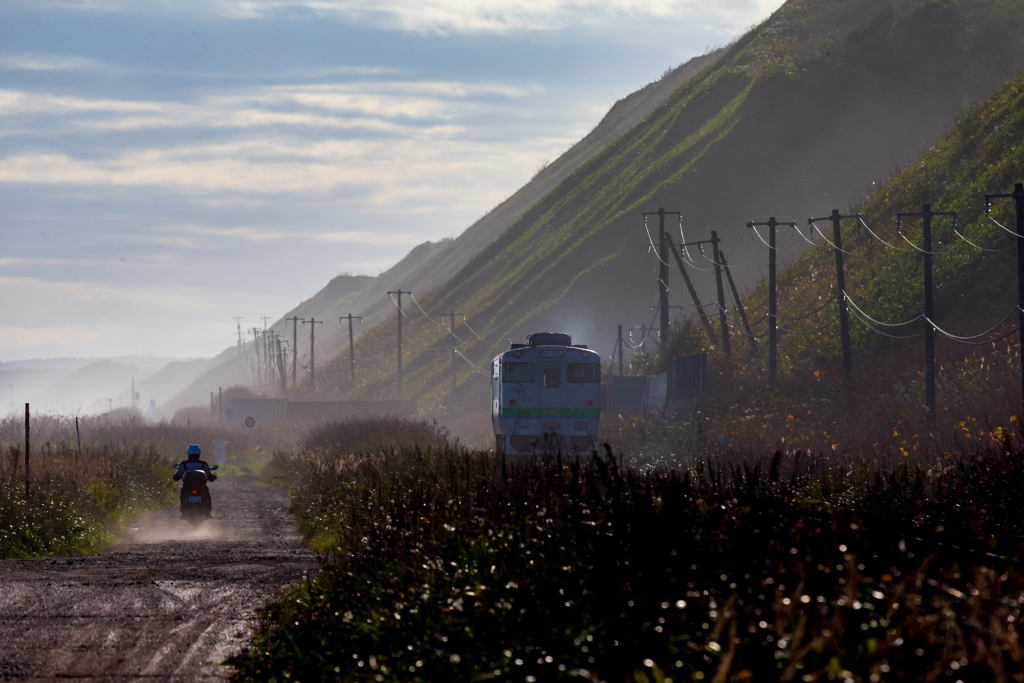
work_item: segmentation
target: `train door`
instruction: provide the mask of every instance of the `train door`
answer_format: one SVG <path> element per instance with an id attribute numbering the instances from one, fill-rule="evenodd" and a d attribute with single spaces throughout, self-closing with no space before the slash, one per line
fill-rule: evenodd
<path id="1" fill-rule="evenodd" d="M 545 431 L 561 431 L 561 425 L 551 424 L 558 421 L 561 408 L 564 404 L 565 386 L 565 379 L 561 366 L 541 366 L 541 408 L 542 426 Z"/>

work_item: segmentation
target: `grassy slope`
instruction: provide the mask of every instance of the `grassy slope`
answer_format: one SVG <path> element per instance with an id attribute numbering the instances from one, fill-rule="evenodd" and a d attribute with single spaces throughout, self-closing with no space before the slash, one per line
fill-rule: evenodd
<path id="1" fill-rule="evenodd" d="M 530 207 L 546 195 L 581 165 L 598 154 L 639 122 L 677 89 L 709 66 L 724 50 L 720 49 L 695 58 L 672 70 L 660 79 L 618 101 L 594 129 L 555 160 L 541 170 L 524 186 L 473 224 L 442 250 L 399 280 L 392 278 L 387 285 L 391 289 L 402 288 L 424 293 L 442 284 L 522 216 Z M 363 311 L 369 321 L 375 322 L 393 310 L 391 301 L 379 292 Z"/>
<path id="2" fill-rule="evenodd" d="M 851 299 L 877 320 L 893 323 L 914 319 L 923 309 L 923 260 L 895 231 L 896 212 L 918 212 L 926 202 L 936 211 L 957 211 L 959 233 L 978 247 L 1000 251 L 982 251 L 955 234 L 948 219 L 935 218 L 933 225 L 935 324 L 959 336 L 974 336 L 1006 320 L 981 342 L 1011 334 L 1016 324 L 1015 306 L 1017 301 L 1015 240 L 983 214 L 984 194 L 1011 192 L 1024 175 L 1024 80 L 1022 76 L 960 118 L 948 136 L 857 208 L 876 234 L 904 252 L 884 246 L 855 220 L 843 223 L 843 247 L 852 253 L 845 259 L 846 287 Z M 782 335 L 779 359 L 785 392 L 792 399 L 799 396 L 818 415 L 804 418 L 798 431 L 845 431 L 848 440 L 861 424 L 904 424 L 908 432 L 891 440 L 897 449 L 907 435 L 923 431 L 923 343 L 921 339 L 888 339 L 851 318 L 854 382 L 848 401 L 839 401 L 841 368 L 838 324 L 809 335 Z M 965 345 L 940 337 L 936 343 L 939 427 L 958 425 L 962 438 L 970 438 L 972 419 L 986 415 L 997 424 L 1008 424 L 1019 403 L 1017 338 L 1015 334 L 994 344 Z M 812 331 L 837 319 L 837 304 L 830 304 L 813 314 L 836 292 L 834 251 L 827 248 L 809 250 L 779 276 L 779 315 L 795 319 L 811 314 L 798 322 L 780 321 L 780 325 L 798 331 Z M 768 416 L 776 402 L 764 390 L 763 351 L 752 363 L 743 340 L 737 340 L 743 361 L 732 382 L 736 390 L 718 397 L 717 414 L 724 418 L 750 410 L 763 416 L 768 434 L 786 434 L 787 410 Z M 762 318 L 767 309 L 767 287 L 763 282 L 745 299 L 750 319 Z M 1013 202 L 1005 200 L 993 208 L 993 215 L 1002 225 L 1013 226 Z M 902 230 L 909 240 L 921 244 L 920 219 L 907 219 Z M 901 328 L 882 330 L 897 336 L 918 335 L 924 328 L 920 322 Z M 763 322 L 753 331 L 762 335 L 767 328 Z M 734 424 L 737 433 L 750 430 Z"/>
<path id="3" fill-rule="evenodd" d="M 707 70 L 680 88 L 644 120 L 562 182 L 432 295 L 419 299 L 428 311 L 460 309 L 483 337 L 460 348 L 477 363 L 487 360 L 507 338 L 547 327 L 567 329 L 583 342 L 611 347 L 615 322 L 637 323 L 648 316 L 650 276 L 640 212 L 662 205 L 687 211 L 687 228 L 717 225 L 736 264 L 765 257 L 741 238 L 745 221 L 772 212 L 783 218 L 824 211 L 851 199 L 863 184 L 887 174 L 896 160 L 912 157 L 948 130 L 962 104 L 979 100 L 1011 77 L 1023 62 L 1024 48 L 1005 27 L 1024 25 L 1024 8 L 1019 3 L 982 1 L 885 3 L 876 0 L 842 3 L 793 0 L 737 43 Z M 394 393 L 393 323 L 365 332 L 362 357 L 382 356 L 368 368 L 359 387 L 349 387 L 342 362 L 324 369 L 330 395 L 387 396 Z M 445 400 L 448 353 L 423 354 L 406 347 L 405 387 L 429 406 Z M 407 336 L 421 346 L 439 348 L 446 343 L 443 331 L 422 319 L 422 329 L 407 324 Z M 463 385 L 451 403 L 473 405 L 487 378 L 465 373 Z M 755 267 L 736 271 L 741 285 L 755 283 L 762 271 Z"/>

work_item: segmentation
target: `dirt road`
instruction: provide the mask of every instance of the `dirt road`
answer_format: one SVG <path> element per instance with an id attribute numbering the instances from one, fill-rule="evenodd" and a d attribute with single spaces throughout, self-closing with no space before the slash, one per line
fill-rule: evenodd
<path id="1" fill-rule="evenodd" d="M 315 572 L 315 558 L 302 547 L 287 512 L 287 494 L 279 489 L 257 486 L 254 478 L 222 477 L 212 484 L 215 517 L 196 530 L 178 519 L 177 508 L 152 514 L 130 528 L 131 540 L 93 557 L 0 561 L 0 680 L 27 678 L 96 680 L 157 679 L 180 681 L 222 679 L 227 671 L 219 664 L 226 655 L 237 649 L 254 625 L 254 609 L 266 601 L 268 594 L 308 572 Z"/>

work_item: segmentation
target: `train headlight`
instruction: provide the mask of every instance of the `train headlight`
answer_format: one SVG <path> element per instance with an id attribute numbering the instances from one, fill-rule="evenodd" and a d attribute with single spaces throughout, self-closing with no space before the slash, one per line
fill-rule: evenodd
<path id="1" fill-rule="evenodd" d="M 522 352 L 518 350 L 515 350 L 513 354 L 515 358 L 519 358 L 522 357 Z"/>
<path id="2" fill-rule="evenodd" d="M 593 403 L 593 401 L 592 400 L 588 400 L 587 403 L 587 405 L 592 405 Z"/>
<path id="3" fill-rule="evenodd" d="M 515 403 L 516 403 L 514 399 L 510 399 L 509 404 L 511 405 L 515 405 Z"/>

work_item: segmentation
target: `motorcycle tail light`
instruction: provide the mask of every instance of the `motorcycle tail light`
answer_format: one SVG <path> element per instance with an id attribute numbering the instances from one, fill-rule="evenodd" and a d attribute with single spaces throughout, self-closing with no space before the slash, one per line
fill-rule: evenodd
<path id="1" fill-rule="evenodd" d="M 197 494 L 197 492 L 198 491 L 194 490 L 192 492 L 193 495 Z"/>

